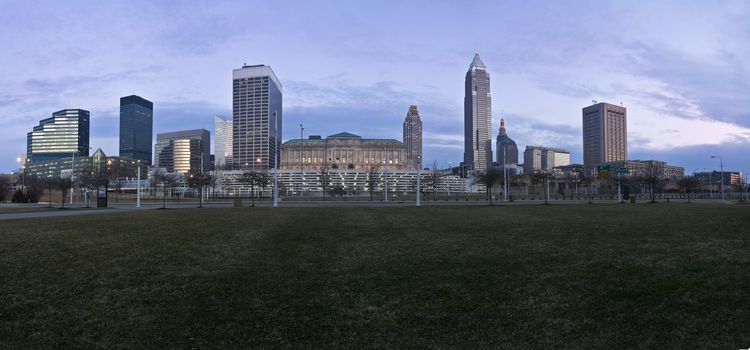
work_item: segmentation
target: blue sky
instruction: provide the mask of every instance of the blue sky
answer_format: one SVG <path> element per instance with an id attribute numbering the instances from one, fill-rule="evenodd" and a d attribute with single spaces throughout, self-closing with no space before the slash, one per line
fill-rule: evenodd
<path id="1" fill-rule="evenodd" d="M 417 104 L 424 123 L 424 160 L 445 166 L 461 161 L 463 150 L 463 81 L 474 52 L 479 52 L 491 75 L 494 138 L 502 110 L 511 136 L 522 148 L 528 144 L 568 148 L 574 161 L 581 162 L 581 109 L 596 100 L 627 106 L 630 159 L 661 159 L 686 168 L 689 173 L 698 168 L 718 169 L 718 162 L 709 155 L 722 155 L 726 168 L 750 173 L 750 2 L 746 1 L 343 1 L 190 1 L 90 1 L 0 1 L 2 29 L 0 33 L 0 121 L 6 131 L 0 141 L 0 172 L 16 168 L 15 158 L 25 150 L 25 135 L 39 120 L 62 108 L 82 108 L 92 111 L 91 146 L 116 155 L 120 96 L 137 94 L 155 102 L 155 133 L 197 127 L 213 129 L 213 115 L 231 113 L 231 70 L 245 64 L 270 64 L 284 85 L 284 139 L 298 137 L 301 122 L 307 134 L 330 135 L 344 130 L 367 137 L 401 138 L 401 125 L 410 104 Z"/>

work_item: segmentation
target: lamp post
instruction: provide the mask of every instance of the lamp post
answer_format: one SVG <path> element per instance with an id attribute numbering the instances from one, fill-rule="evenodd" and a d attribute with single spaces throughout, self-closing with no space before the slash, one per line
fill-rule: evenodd
<path id="1" fill-rule="evenodd" d="M 384 202 L 388 202 L 388 187 L 387 168 L 387 148 L 384 147 Z"/>
<path id="2" fill-rule="evenodd" d="M 417 169 L 416 190 L 416 206 L 421 206 L 421 198 L 420 194 L 421 190 L 420 188 L 421 180 L 421 156 L 417 156 L 417 163 L 418 169 Z"/>
<path id="3" fill-rule="evenodd" d="M 447 193 L 449 200 L 450 198 L 450 192 L 451 182 L 450 177 L 447 182 Z M 452 168 L 450 160 L 449 162 L 449 167 L 448 168 L 450 172 L 450 175 L 452 175 Z"/>
<path id="4" fill-rule="evenodd" d="M 304 197 L 304 168 L 303 163 L 304 159 L 303 154 L 304 150 L 303 145 L 303 135 L 304 129 L 303 124 L 300 124 L 300 171 L 301 175 L 300 188 L 300 197 Z"/>
<path id="5" fill-rule="evenodd" d="M 723 166 L 723 160 L 721 156 L 712 155 L 711 158 L 718 158 L 720 161 L 720 168 L 721 174 L 720 172 L 721 182 L 721 188 L 722 202 L 726 201 L 725 200 L 724 189 L 724 185 Z"/>
<path id="6" fill-rule="evenodd" d="M 140 208 L 141 190 L 140 182 L 141 178 L 141 168 L 139 165 L 137 168 L 137 179 L 136 208 Z"/>
<path id="7" fill-rule="evenodd" d="M 504 181 L 503 179 L 504 185 L 503 191 L 504 197 L 504 201 L 507 202 L 508 200 L 508 192 L 509 188 L 508 184 L 507 159 L 507 146 L 503 145 L 503 169 Z"/>
<path id="8" fill-rule="evenodd" d="M 72 153 L 71 170 L 71 181 L 70 200 L 71 207 L 73 203 L 74 185 L 75 159 L 75 152 Z"/>
<path id="9" fill-rule="evenodd" d="M 277 111 L 274 111 L 273 116 L 274 114 L 275 126 L 275 144 L 276 142 L 275 150 L 276 154 L 275 155 L 275 163 L 274 180 L 273 207 L 278 207 L 278 185 L 279 163 L 279 157 L 281 153 L 279 147 L 280 143 L 278 138 L 279 134 L 278 129 L 278 120 Z"/>

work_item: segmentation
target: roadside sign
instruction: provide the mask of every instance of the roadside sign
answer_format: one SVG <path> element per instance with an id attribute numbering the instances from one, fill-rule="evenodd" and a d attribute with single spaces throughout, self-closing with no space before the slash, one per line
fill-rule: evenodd
<path id="1" fill-rule="evenodd" d="M 629 171 L 630 170 L 626 167 L 621 167 L 617 169 L 616 170 L 617 173 L 627 174 Z"/>
<path id="2" fill-rule="evenodd" d="M 599 165 L 597 168 L 597 170 L 599 173 L 606 172 L 610 172 L 611 168 L 611 165 Z"/>

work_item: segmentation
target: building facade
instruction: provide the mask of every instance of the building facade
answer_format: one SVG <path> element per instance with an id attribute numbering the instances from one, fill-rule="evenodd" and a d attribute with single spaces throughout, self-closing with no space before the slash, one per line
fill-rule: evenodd
<path id="1" fill-rule="evenodd" d="M 233 133 L 233 123 L 232 119 L 221 116 L 215 116 L 214 131 L 215 154 L 214 167 L 217 169 L 230 169 L 232 166 L 232 157 L 233 151 L 232 147 Z"/>
<path id="2" fill-rule="evenodd" d="M 232 153 L 233 167 L 241 169 L 247 165 L 261 166 L 266 169 L 274 168 L 280 152 L 282 129 L 282 85 L 269 65 L 246 65 L 241 68 L 233 70 L 233 114 Z"/>
<path id="3" fill-rule="evenodd" d="M 29 162 L 34 162 L 54 160 L 66 157 L 72 157 L 74 153 L 76 157 L 84 157 L 89 155 L 90 116 L 89 111 L 78 109 L 66 109 L 53 113 L 51 117 L 40 121 L 38 126 L 35 126 L 31 132 L 27 133 L 27 156 Z"/>
<path id="4" fill-rule="evenodd" d="M 410 162 L 407 157 L 407 150 L 403 142 L 392 139 L 364 139 L 357 135 L 343 132 L 323 138 L 316 136 L 311 136 L 307 139 L 294 139 L 284 142 L 282 146 L 281 169 L 319 169 L 323 168 L 342 169 L 365 169 L 386 167 L 390 169 L 416 169 L 416 163 Z"/>
<path id="5" fill-rule="evenodd" d="M 502 167 L 510 167 L 518 164 L 518 149 L 515 141 L 508 136 L 504 119 L 501 118 L 500 126 L 496 144 L 497 160 L 498 165 Z"/>
<path id="6" fill-rule="evenodd" d="M 80 178 L 82 174 L 86 173 L 94 175 L 99 178 L 105 178 L 111 180 L 133 178 L 137 177 L 137 171 L 140 166 L 143 177 L 146 174 L 148 165 L 145 161 L 115 156 L 106 156 L 102 150 L 98 149 L 92 156 L 76 157 L 74 159 L 70 156 L 54 160 L 40 161 L 28 164 L 27 174 L 36 176 L 43 178 L 60 177 L 63 172 L 73 173 L 75 178 Z"/>
<path id="7" fill-rule="evenodd" d="M 153 156 L 152 150 L 153 140 L 153 103 L 139 96 L 132 95 L 120 98 L 119 149 L 119 155 L 126 158 L 142 160 L 151 165 Z"/>
<path id="8" fill-rule="evenodd" d="M 486 67 L 477 53 L 470 66 L 465 79 L 464 120 L 465 143 L 464 160 L 464 166 L 474 171 L 486 171 L 488 167 L 492 165 L 491 112 L 490 77 Z"/>
<path id="9" fill-rule="evenodd" d="M 598 103 L 591 106 L 584 108 L 582 112 L 583 140 L 583 148 L 584 166 L 588 169 L 607 163 L 627 160 L 627 111 L 625 107 L 615 105 L 606 103 Z"/>
<path id="10" fill-rule="evenodd" d="M 209 171 L 210 165 L 210 131 L 203 129 L 196 129 L 163 133 L 157 134 L 157 141 L 155 147 L 155 166 L 167 169 L 168 172 L 185 173 L 192 171 L 201 171 L 205 172 Z"/>
<path id="11" fill-rule="evenodd" d="M 551 172 L 556 168 L 570 165 L 570 155 L 569 151 L 557 148 L 534 146 L 527 146 L 524 153 L 524 162 L 523 169 L 525 174 L 530 174 L 536 172 Z"/>
<path id="12" fill-rule="evenodd" d="M 422 152 L 422 145 L 423 125 L 416 105 L 410 106 L 403 124 L 403 142 L 406 148 L 406 157 L 408 161 L 415 163 L 423 163 Z"/>

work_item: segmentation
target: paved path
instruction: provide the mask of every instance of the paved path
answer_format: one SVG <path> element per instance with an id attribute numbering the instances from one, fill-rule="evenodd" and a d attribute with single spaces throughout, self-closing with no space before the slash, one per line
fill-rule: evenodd
<path id="1" fill-rule="evenodd" d="M 103 214 L 143 210 L 150 210 L 161 208 L 161 204 L 150 203 L 142 204 L 142 208 L 136 208 L 134 204 L 114 204 L 105 209 L 85 209 L 75 205 L 76 210 L 59 210 L 16 212 L 0 212 L 0 220 L 55 217 Z M 283 201 L 278 204 L 283 208 L 336 207 L 380 207 L 384 206 L 397 207 L 408 207 L 415 206 L 415 201 L 394 201 L 384 202 L 379 200 L 373 201 L 362 200 L 354 201 L 331 200 L 327 201 Z M 486 206 L 490 202 L 473 200 L 467 201 L 423 201 L 422 206 Z M 525 201 L 506 202 L 498 201 L 493 203 L 498 206 L 513 205 L 542 205 L 544 200 L 527 200 Z M 198 202 L 177 202 L 167 204 L 167 208 L 178 209 L 197 208 Z M 233 208 L 233 202 L 204 202 L 204 208 Z M 552 200 L 549 204 L 558 205 L 585 204 L 587 200 Z M 272 206 L 272 202 L 268 200 L 256 201 L 256 207 L 268 208 Z M 735 204 L 732 202 L 722 203 L 721 201 L 703 200 L 701 201 L 693 201 L 703 204 Z M 596 200 L 594 204 L 615 204 L 617 200 Z M 243 201 L 243 207 L 250 207 L 250 201 Z M 645 200 L 640 200 L 638 204 L 644 204 Z M 678 202 L 677 199 L 671 202 Z M 679 202 L 687 202 L 681 200 Z"/>

